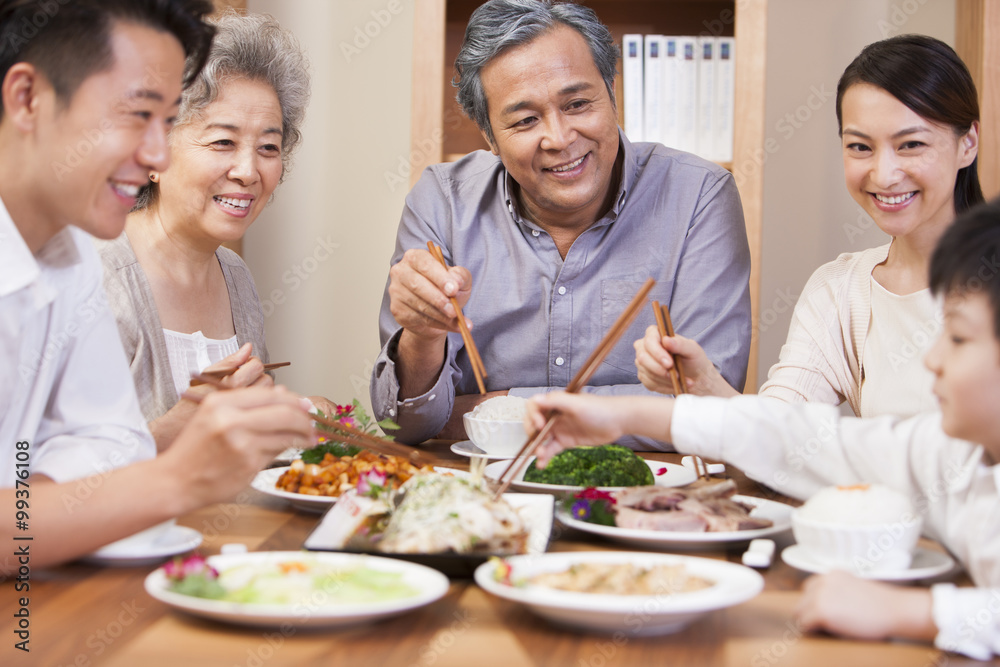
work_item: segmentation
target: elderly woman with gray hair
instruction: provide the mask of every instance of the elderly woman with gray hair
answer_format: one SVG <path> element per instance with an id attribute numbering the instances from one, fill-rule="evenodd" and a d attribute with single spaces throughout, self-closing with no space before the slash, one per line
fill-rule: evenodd
<path id="1" fill-rule="evenodd" d="M 98 243 L 105 271 L 105 285 L 116 319 L 145 417 L 161 451 L 168 446 L 193 413 L 194 403 L 178 400 L 193 375 L 211 365 L 234 372 L 223 381 L 234 387 L 273 383 L 262 367 L 268 359 L 261 304 L 250 272 L 239 256 L 221 245 L 241 238 L 269 201 L 285 173 L 297 143 L 309 95 L 307 62 L 295 38 L 268 16 L 229 13 L 214 21 L 218 31 L 204 69 L 185 93 L 169 141 L 171 169 L 149 174 L 150 182 L 127 221 L 125 232 L 115 241 Z"/>

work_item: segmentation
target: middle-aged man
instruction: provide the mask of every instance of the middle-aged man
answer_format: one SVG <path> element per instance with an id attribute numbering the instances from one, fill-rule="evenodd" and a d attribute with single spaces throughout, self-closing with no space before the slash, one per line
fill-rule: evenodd
<path id="1" fill-rule="evenodd" d="M 112 315 L 103 292 L 101 265 L 88 235 L 111 239 L 122 232 L 127 214 L 150 171 L 168 167 L 167 132 L 178 109 L 187 54 L 196 74 L 204 61 L 214 30 L 202 20 L 213 7 L 205 0 L 0 0 L 0 401 L 0 505 L 9 514 L 0 525 L 0 540 L 11 550 L 0 558 L 0 574 L 58 563 L 201 506 L 230 498 L 282 448 L 315 438 L 300 398 L 274 387 L 216 392 L 208 396 L 170 450 L 159 458 L 141 412 Z"/>
<path id="2" fill-rule="evenodd" d="M 730 173 L 698 157 L 650 143 L 631 144 L 618 127 L 613 85 L 619 51 L 610 33 L 588 7 L 540 0 L 490 0 L 472 14 L 456 64 L 459 103 L 480 128 L 492 151 L 476 151 L 453 164 L 431 166 L 407 197 L 379 320 L 383 349 L 374 367 L 371 396 L 378 418 L 392 417 L 401 427 L 396 439 L 414 443 L 434 436 L 462 438 L 461 416 L 481 400 L 449 297 L 458 298 L 488 372 L 487 393 L 526 396 L 566 385 L 647 278 L 658 281 L 651 297 L 669 306 L 677 333 L 696 339 L 734 387 L 744 383 L 750 341 L 749 254 L 740 200 Z M 648 308 L 626 333 L 595 374 L 587 391 L 612 395 L 647 393 L 637 381 L 632 343 L 654 319 Z M 446 270 L 424 249 L 428 240 L 439 244 L 452 268 Z"/>

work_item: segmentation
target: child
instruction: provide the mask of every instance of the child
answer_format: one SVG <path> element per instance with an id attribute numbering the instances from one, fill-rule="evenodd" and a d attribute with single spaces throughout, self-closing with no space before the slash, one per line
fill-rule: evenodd
<path id="1" fill-rule="evenodd" d="M 865 419 L 841 417 L 834 406 L 818 404 L 797 405 L 759 396 L 728 398 L 682 396 L 677 399 L 649 397 L 609 398 L 559 393 L 535 396 L 528 405 L 527 425 L 538 430 L 553 411 L 558 412 L 551 440 L 537 451 L 544 463 L 561 449 L 612 441 L 626 432 L 671 440 L 679 451 L 729 461 L 755 479 L 789 495 L 804 499 L 826 485 L 879 482 L 910 496 L 923 516 L 925 532 L 944 544 L 963 563 L 978 588 L 958 589 L 950 584 L 935 585 L 930 591 L 899 588 L 837 572 L 808 580 L 797 614 L 802 626 L 865 639 L 899 638 L 933 640 L 937 647 L 984 659 L 1000 650 L 1000 467 L 1000 341 L 1000 199 L 964 213 L 943 235 L 930 261 L 930 287 L 936 295 L 944 295 L 944 330 L 924 360 L 935 377 L 934 388 L 941 410 L 904 420 L 892 417 Z"/>

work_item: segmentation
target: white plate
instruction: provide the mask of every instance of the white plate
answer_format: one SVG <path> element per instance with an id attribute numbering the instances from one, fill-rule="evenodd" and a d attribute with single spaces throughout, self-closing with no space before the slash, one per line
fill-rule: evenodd
<path id="1" fill-rule="evenodd" d="M 677 464 L 643 459 L 653 472 L 656 486 L 669 487 L 677 487 L 686 485 L 697 480 L 697 475 L 693 470 Z M 523 491 L 548 493 L 565 492 L 576 492 L 581 490 L 585 487 L 568 486 L 528 482 L 523 481 L 524 473 L 530 463 L 536 457 L 530 457 L 527 462 L 511 484 L 512 488 Z M 509 461 L 499 461 L 487 465 L 485 469 L 485 476 L 491 479 L 498 480 L 510 463 Z M 597 487 L 601 490 L 610 491 L 618 490 L 626 487 Z M 657 474 L 662 470 L 666 471 L 662 474 Z"/>
<path id="2" fill-rule="evenodd" d="M 468 440 L 455 443 L 451 445 L 450 450 L 455 454 L 466 457 L 481 457 L 491 459 L 499 459 L 510 460 L 513 456 L 506 456 L 490 455 L 470 441 Z"/>
<path id="3" fill-rule="evenodd" d="M 252 488 L 269 495 L 287 500 L 296 508 L 313 512 L 324 512 L 337 501 L 338 497 L 316 496 L 289 492 L 276 488 L 276 484 L 281 475 L 288 470 L 289 466 L 267 469 L 260 472 L 255 476 L 251 483 Z"/>
<path id="4" fill-rule="evenodd" d="M 154 541 L 146 545 L 141 545 L 112 543 L 86 556 L 82 560 L 89 563 L 107 566 L 140 566 L 158 563 L 166 558 L 193 550 L 201 544 L 203 537 L 199 531 L 188 527 L 173 525 Z"/>
<path id="5" fill-rule="evenodd" d="M 338 501 L 338 497 L 318 496 L 289 492 L 276 488 L 277 481 L 284 472 L 288 470 L 289 466 L 267 469 L 258 473 L 251 482 L 251 487 L 265 494 L 287 500 L 295 507 L 302 510 L 323 513 Z M 457 475 L 463 472 L 455 469 L 435 467 L 435 470 L 441 472 L 449 472 Z"/>
<path id="6" fill-rule="evenodd" d="M 352 603 L 322 604 L 323 594 L 319 592 L 306 602 L 296 602 L 285 605 L 240 603 L 199 598 L 170 591 L 167 576 L 161 567 L 145 577 L 145 589 L 150 595 L 170 606 L 185 612 L 215 620 L 260 627 L 272 627 L 291 624 L 303 627 L 336 627 L 360 624 L 395 615 L 430 604 L 446 594 L 450 585 L 447 577 L 427 567 L 405 561 L 364 555 L 337 553 L 275 552 L 256 552 L 252 553 L 213 556 L 208 559 L 209 564 L 220 571 L 238 565 L 273 562 L 310 560 L 337 567 L 364 567 L 381 571 L 402 573 L 404 582 L 414 587 L 418 592 L 415 596 L 405 599 L 367 603 Z"/>
<path id="7" fill-rule="evenodd" d="M 676 632 L 706 613 L 738 604 L 753 598 L 763 589 L 764 582 L 760 574 L 744 566 L 724 561 L 676 555 L 626 552 L 561 552 L 530 556 L 519 556 L 505 559 L 511 565 L 513 581 L 528 578 L 544 572 L 559 572 L 583 562 L 626 563 L 644 567 L 682 563 L 689 574 L 716 582 L 714 586 L 700 591 L 667 595 L 635 596 L 578 593 L 531 585 L 519 587 L 502 584 L 494 579 L 495 561 L 487 562 L 476 569 L 475 578 L 477 584 L 490 593 L 525 605 L 534 612 L 556 624 L 578 629 L 606 632 L 623 632 L 627 636 L 647 636 L 668 634 Z"/>
<path id="8" fill-rule="evenodd" d="M 564 525 L 586 532 L 603 536 L 614 540 L 648 548 L 710 546 L 717 543 L 746 541 L 779 533 L 790 528 L 792 507 L 786 504 L 761 498 L 737 495 L 731 499 L 753 507 L 751 516 L 759 518 L 769 519 L 774 523 L 771 527 L 751 530 L 716 532 L 686 532 L 631 529 L 590 523 L 576 519 L 568 512 L 561 508 L 557 510 L 557 517 Z"/>
<path id="9" fill-rule="evenodd" d="M 906 581 L 923 579 L 938 576 L 951 570 L 955 563 L 948 554 L 918 547 L 914 552 L 913 559 L 910 567 L 902 570 L 891 570 L 868 572 L 855 571 L 851 570 L 851 573 L 861 578 L 888 581 Z M 806 572 L 820 574 L 826 573 L 832 569 L 826 565 L 817 561 L 799 545 L 795 544 L 784 549 L 781 554 L 782 560 L 789 565 L 795 568 Z"/>

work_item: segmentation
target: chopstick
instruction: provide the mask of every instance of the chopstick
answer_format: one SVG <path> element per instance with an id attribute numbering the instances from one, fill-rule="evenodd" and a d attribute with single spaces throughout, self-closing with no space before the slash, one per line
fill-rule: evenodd
<path id="1" fill-rule="evenodd" d="M 652 305 L 658 328 L 661 337 L 674 335 L 668 308 L 660 305 L 658 301 L 653 301 Z M 686 392 L 686 382 L 681 365 L 676 355 L 672 355 L 674 365 L 670 370 L 670 374 L 674 389 L 675 396 L 685 394 Z"/>
<path id="2" fill-rule="evenodd" d="M 360 446 L 380 454 L 392 456 L 399 456 L 417 462 L 423 459 L 422 452 L 412 447 L 372 435 L 317 414 L 309 415 L 313 421 L 324 426 L 333 431 L 346 442 Z M 208 384 L 218 389 L 225 390 L 232 389 L 213 377 L 202 374 L 198 374 L 192 377 L 198 379 L 204 384 Z M 181 398 L 189 400 L 195 403 L 201 403 L 204 397 L 188 391 L 181 393 Z"/>
<path id="3" fill-rule="evenodd" d="M 567 393 L 578 393 L 587 383 L 641 310 L 650 291 L 655 284 L 654 279 L 648 278 L 628 306 L 618 318 L 566 388 Z M 499 477 L 501 484 L 493 498 L 499 499 L 527 463 L 529 457 L 548 435 L 558 414 L 552 414 L 541 429 L 526 443 Z"/>
<path id="4" fill-rule="evenodd" d="M 480 393 L 486 395 L 486 391 L 483 379 L 488 376 L 474 341 L 468 329 L 460 306 L 455 297 L 448 297 L 456 312 L 461 335 L 470 358 L 470 362 Z M 428 241 L 427 246 L 430 252 L 441 264 L 445 269 L 449 268 L 444 258 L 441 248 L 432 241 Z"/>
<path id="5" fill-rule="evenodd" d="M 203 370 L 200 374 L 193 376 L 191 381 L 190 386 L 196 386 L 206 383 L 199 378 L 198 375 L 207 377 L 211 377 L 220 379 L 229 376 L 239 369 L 234 368 L 232 369 L 209 369 Z M 267 371 L 291 365 L 290 361 L 280 362 L 264 364 L 264 371 Z"/>

